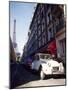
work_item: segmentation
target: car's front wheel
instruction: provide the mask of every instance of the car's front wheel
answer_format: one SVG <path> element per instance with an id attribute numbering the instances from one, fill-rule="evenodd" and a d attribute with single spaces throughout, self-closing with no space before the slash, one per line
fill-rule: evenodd
<path id="1" fill-rule="evenodd" d="M 41 70 L 40 75 L 40 79 L 43 80 L 45 76 L 44 72 Z"/>

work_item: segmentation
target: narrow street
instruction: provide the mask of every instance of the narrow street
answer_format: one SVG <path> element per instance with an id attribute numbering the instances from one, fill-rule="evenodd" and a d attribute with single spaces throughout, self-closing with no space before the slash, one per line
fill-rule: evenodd
<path id="1" fill-rule="evenodd" d="M 21 64 L 17 64 L 16 69 L 14 74 L 14 71 L 11 72 L 12 74 L 11 73 L 12 77 L 11 81 L 12 79 L 11 84 L 12 85 L 11 88 L 14 88 L 20 85 L 25 84 L 31 81 L 38 80 L 39 80 L 39 77 L 37 75 L 33 75 L 32 73 L 25 69 L 23 65 Z"/>
<path id="2" fill-rule="evenodd" d="M 9 8 L 10 12 L 10 24 L 9 22 L 10 30 L 10 50 L 9 49 L 10 53 L 10 87 L 11 89 L 16 88 L 36 87 L 45 86 L 53 86 L 60 85 L 58 86 L 65 85 L 66 85 L 66 33 L 65 35 L 66 31 L 66 6 L 65 4 L 61 4 L 37 3 L 31 3 L 25 2 L 27 3 L 21 2 L 22 3 L 16 2 L 10 2 Z M 37 72 L 37 73 L 34 72 L 38 71 Z"/>
<path id="3" fill-rule="evenodd" d="M 65 85 L 65 79 L 63 78 L 52 78 L 52 77 L 42 80 L 40 80 L 39 76 L 35 74 L 34 74 L 30 71 L 24 68 L 25 67 L 21 64 L 18 64 L 18 66 L 16 70 L 15 75 L 14 74 L 12 85 L 14 85 L 10 88 L 22 88 L 31 87 L 44 86 L 48 86 L 61 85 Z"/>
<path id="4" fill-rule="evenodd" d="M 51 79 L 44 80 L 40 80 L 32 81 L 23 85 L 18 86 L 17 88 L 23 88 L 28 87 L 32 87 L 45 86 L 52 86 L 61 85 L 65 85 L 65 79 L 55 79 L 51 78 Z"/>

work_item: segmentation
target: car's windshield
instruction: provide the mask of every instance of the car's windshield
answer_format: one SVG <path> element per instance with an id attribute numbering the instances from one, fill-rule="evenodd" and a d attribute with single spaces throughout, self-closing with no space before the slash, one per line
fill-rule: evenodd
<path id="1" fill-rule="evenodd" d="M 44 59 L 48 60 L 52 59 L 52 56 L 49 54 L 36 54 L 35 57 L 36 60 Z"/>
<path id="2" fill-rule="evenodd" d="M 45 61 L 41 61 L 43 63 L 47 63 Z"/>
<path id="3" fill-rule="evenodd" d="M 38 56 L 41 58 L 39 59 L 51 59 L 53 57 L 49 54 L 46 54 Z"/>

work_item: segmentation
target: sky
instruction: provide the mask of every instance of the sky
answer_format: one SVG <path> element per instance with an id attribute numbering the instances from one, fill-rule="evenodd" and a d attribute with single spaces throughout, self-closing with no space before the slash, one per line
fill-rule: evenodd
<path id="1" fill-rule="evenodd" d="M 13 37 L 14 23 L 14 19 L 16 19 L 16 41 L 18 46 L 18 50 L 22 55 L 23 51 L 23 48 L 26 43 L 28 39 L 28 33 L 30 24 L 32 20 L 33 15 L 35 10 L 34 8 L 36 5 L 36 3 L 32 3 L 18 2 L 10 2 L 9 8 L 10 12 L 9 10 L 10 14 L 10 17 L 9 15 L 10 21 L 10 35 L 13 42 Z"/>

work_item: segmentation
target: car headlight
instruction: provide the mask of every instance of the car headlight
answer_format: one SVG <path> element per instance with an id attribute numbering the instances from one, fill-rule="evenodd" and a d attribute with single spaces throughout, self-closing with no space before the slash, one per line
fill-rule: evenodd
<path id="1" fill-rule="evenodd" d="M 48 66 L 51 67 L 51 65 L 52 64 L 48 63 Z"/>
<path id="2" fill-rule="evenodd" d="M 60 67 L 63 67 L 63 63 L 60 63 Z"/>
<path id="3" fill-rule="evenodd" d="M 60 71 L 64 71 L 63 63 L 60 63 Z"/>

